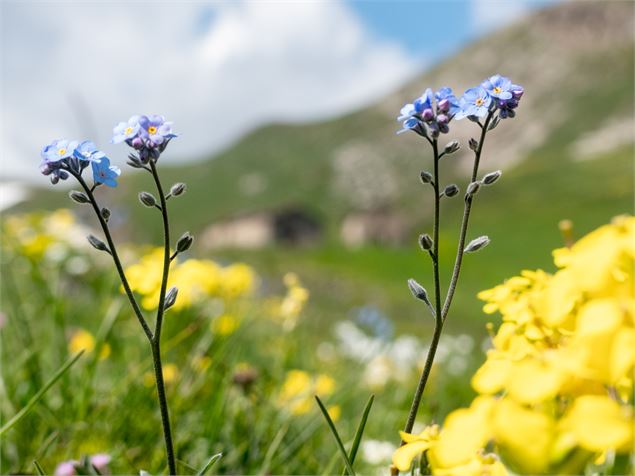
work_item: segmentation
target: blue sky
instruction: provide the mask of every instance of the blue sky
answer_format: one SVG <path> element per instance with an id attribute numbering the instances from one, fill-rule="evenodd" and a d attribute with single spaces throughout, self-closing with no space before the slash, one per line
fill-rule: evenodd
<path id="1" fill-rule="evenodd" d="M 351 7 L 378 38 L 398 41 L 410 53 L 415 56 L 430 58 L 437 61 L 459 49 L 468 42 L 533 10 L 556 3 L 556 0 L 384 0 L 347 0 L 347 4 Z"/>
<path id="2" fill-rule="evenodd" d="M 137 0 L 128 2 L 88 0 L 2 0 L 1 25 L 2 124 L 1 176 L 45 182 L 45 178 L 32 172 L 37 169 L 40 147 L 56 138 L 91 139 L 115 158 L 120 152 L 109 145 L 113 125 L 135 114 L 160 113 L 173 120 L 183 139 L 172 155 L 180 160 L 208 157 L 255 128 L 273 121 L 308 121 L 334 117 L 369 104 L 394 91 L 425 69 L 480 35 L 505 26 L 532 10 L 555 0 L 381 1 L 321 0 L 288 2 L 271 0 L 196 2 L 156 1 Z"/>

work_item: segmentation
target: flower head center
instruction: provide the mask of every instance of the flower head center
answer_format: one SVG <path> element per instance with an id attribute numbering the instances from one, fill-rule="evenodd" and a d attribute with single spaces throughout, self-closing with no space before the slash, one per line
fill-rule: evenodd
<path id="1" fill-rule="evenodd" d="M 66 154 L 67 151 L 66 148 L 61 148 L 57 150 L 58 154 L 58 155 L 62 156 Z"/>
<path id="2" fill-rule="evenodd" d="M 130 135 L 132 133 L 133 129 L 132 127 L 127 127 L 124 132 L 125 135 Z"/>
<path id="3" fill-rule="evenodd" d="M 475 105 L 478 106 L 482 106 L 484 104 L 484 100 L 481 98 L 477 98 L 475 101 Z"/>
<path id="4" fill-rule="evenodd" d="M 502 88 L 498 86 L 493 89 L 493 91 L 497 94 L 498 94 L 502 92 Z"/>
<path id="5" fill-rule="evenodd" d="M 153 126 L 149 126 L 151 127 L 148 127 L 148 133 L 151 134 L 156 134 L 157 131 L 157 127 Z"/>

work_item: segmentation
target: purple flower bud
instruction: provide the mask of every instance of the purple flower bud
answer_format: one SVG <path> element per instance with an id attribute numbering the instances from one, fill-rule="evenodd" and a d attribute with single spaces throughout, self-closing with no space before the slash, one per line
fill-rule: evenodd
<path id="1" fill-rule="evenodd" d="M 438 102 L 438 111 L 444 113 L 449 111 L 450 107 L 450 101 L 447 99 L 443 99 Z"/>
<path id="2" fill-rule="evenodd" d="M 427 122 L 432 120 L 434 117 L 434 113 L 432 109 L 427 108 L 427 109 L 424 110 L 422 114 L 422 119 Z"/>
<path id="3" fill-rule="evenodd" d="M 449 121 L 449 120 L 448 116 L 444 114 L 441 114 L 437 116 L 437 123 L 440 125 L 446 125 Z"/>
<path id="4" fill-rule="evenodd" d="M 140 138 L 140 137 L 136 137 L 130 141 L 130 146 L 137 150 L 143 148 L 144 144 L 143 139 Z"/>
<path id="5" fill-rule="evenodd" d="M 50 175 L 53 171 L 53 169 L 50 163 L 43 163 L 42 165 L 41 163 L 40 169 L 41 173 L 46 176 Z"/>
<path id="6" fill-rule="evenodd" d="M 449 126 L 446 124 L 439 124 L 439 131 L 442 133 L 447 134 L 449 131 Z"/>
<path id="7" fill-rule="evenodd" d="M 523 96 L 524 92 L 523 88 L 519 86 L 512 90 L 512 94 L 513 98 L 518 100 Z"/>
<path id="8" fill-rule="evenodd" d="M 510 99 L 512 100 L 507 101 L 507 107 L 510 109 L 515 109 L 518 105 L 519 104 L 518 100 L 514 99 Z"/>
<path id="9" fill-rule="evenodd" d="M 434 139 L 438 138 L 439 134 L 440 128 L 438 124 L 434 122 L 433 122 L 429 124 L 430 136 Z"/>

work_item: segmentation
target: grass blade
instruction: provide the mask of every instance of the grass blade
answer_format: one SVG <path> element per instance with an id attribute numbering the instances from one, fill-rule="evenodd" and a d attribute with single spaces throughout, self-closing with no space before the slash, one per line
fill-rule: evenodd
<path id="1" fill-rule="evenodd" d="M 37 460 L 34 460 L 33 463 L 36 469 L 37 474 L 42 476 L 47 474 L 40 465 Z"/>
<path id="2" fill-rule="evenodd" d="M 0 429 L 0 437 L 26 416 L 35 405 L 47 392 L 81 356 L 84 352 L 84 349 L 66 362 L 53 376 L 29 401 L 23 408 Z"/>
<path id="3" fill-rule="evenodd" d="M 211 469 L 214 464 L 222 457 L 222 453 L 218 453 L 218 454 L 213 455 L 207 462 L 203 468 L 198 472 L 196 476 L 202 476 L 210 469 Z"/>
<path id="4" fill-rule="evenodd" d="M 344 447 L 340 437 L 330 416 L 327 410 L 317 395 L 315 395 L 315 398 L 319 407 L 323 414 L 330 429 L 336 440 L 338 447 L 346 466 L 347 471 L 350 476 L 355 476 L 354 470 Z"/>
<path id="5" fill-rule="evenodd" d="M 375 396 L 371 395 L 367 403 L 363 412 L 362 417 L 359 424 L 354 437 L 353 444 L 350 451 L 349 458 L 351 465 L 354 463 L 361 441 L 372 405 L 374 401 Z"/>
<path id="6" fill-rule="evenodd" d="M 284 425 L 278 432 L 274 438 L 265 455 L 263 463 L 258 473 L 258 474 L 263 475 L 267 474 L 272 461 L 274 455 L 282 441 L 288 430 L 289 429 L 287 425 Z"/>

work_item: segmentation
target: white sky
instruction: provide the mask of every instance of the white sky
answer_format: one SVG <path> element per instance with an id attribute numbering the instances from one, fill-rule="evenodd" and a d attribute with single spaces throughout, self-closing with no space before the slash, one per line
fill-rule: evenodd
<path id="1" fill-rule="evenodd" d="M 4 177 L 36 175 L 40 147 L 56 137 L 90 138 L 110 152 L 117 150 L 107 146 L 113 125 L 138 113 L 164 113 L 183 135 L 171 157 L 196 157 L 217 150 L 253 127 L 272 120 L 312 119 L 352 109 L 394 89 L 421 66 L 396 44 L 375 41 L 346 6 L 333 0 L 298 4 L 259 2 L 208 5 L 197 3 L 79 3 L 5 3 L 2 21 L 2 85 L 3 89 L 2 170 Z M 121 149 L 112 154 L 115 162 L 126 155 Z M 212 17 L 206 26 L 200 18 Z"/>
<path id="2" fill-rule="evenodd" d="M 183 134 L 167 158 L 183 160 L 208 156 L 257 126 L 274 120 L 299 121 L 333 116 L 363 106 L 394 90 L 423 68 L 426 60 L 409 53 L 399 42 L 376 38 L 347 3 L 337 0 L 295 2 L 267 1 L 208 3 L 201 2 L 51 1 L 2 1 L 2 120 L 1 177 L 47 183 L 38 172 L 40 147 L 56 138 L 91 139 L 108 153 L 115 164 L 123 165 L 127 151 L 109 145 L 112 126 L 134 114 L 163 114 L 175 123 L 175 130 Z M 523 11 L 523 7 L 500 7 L 502 2 L 472 0 L 472 16 L 487 29 Z"/>

